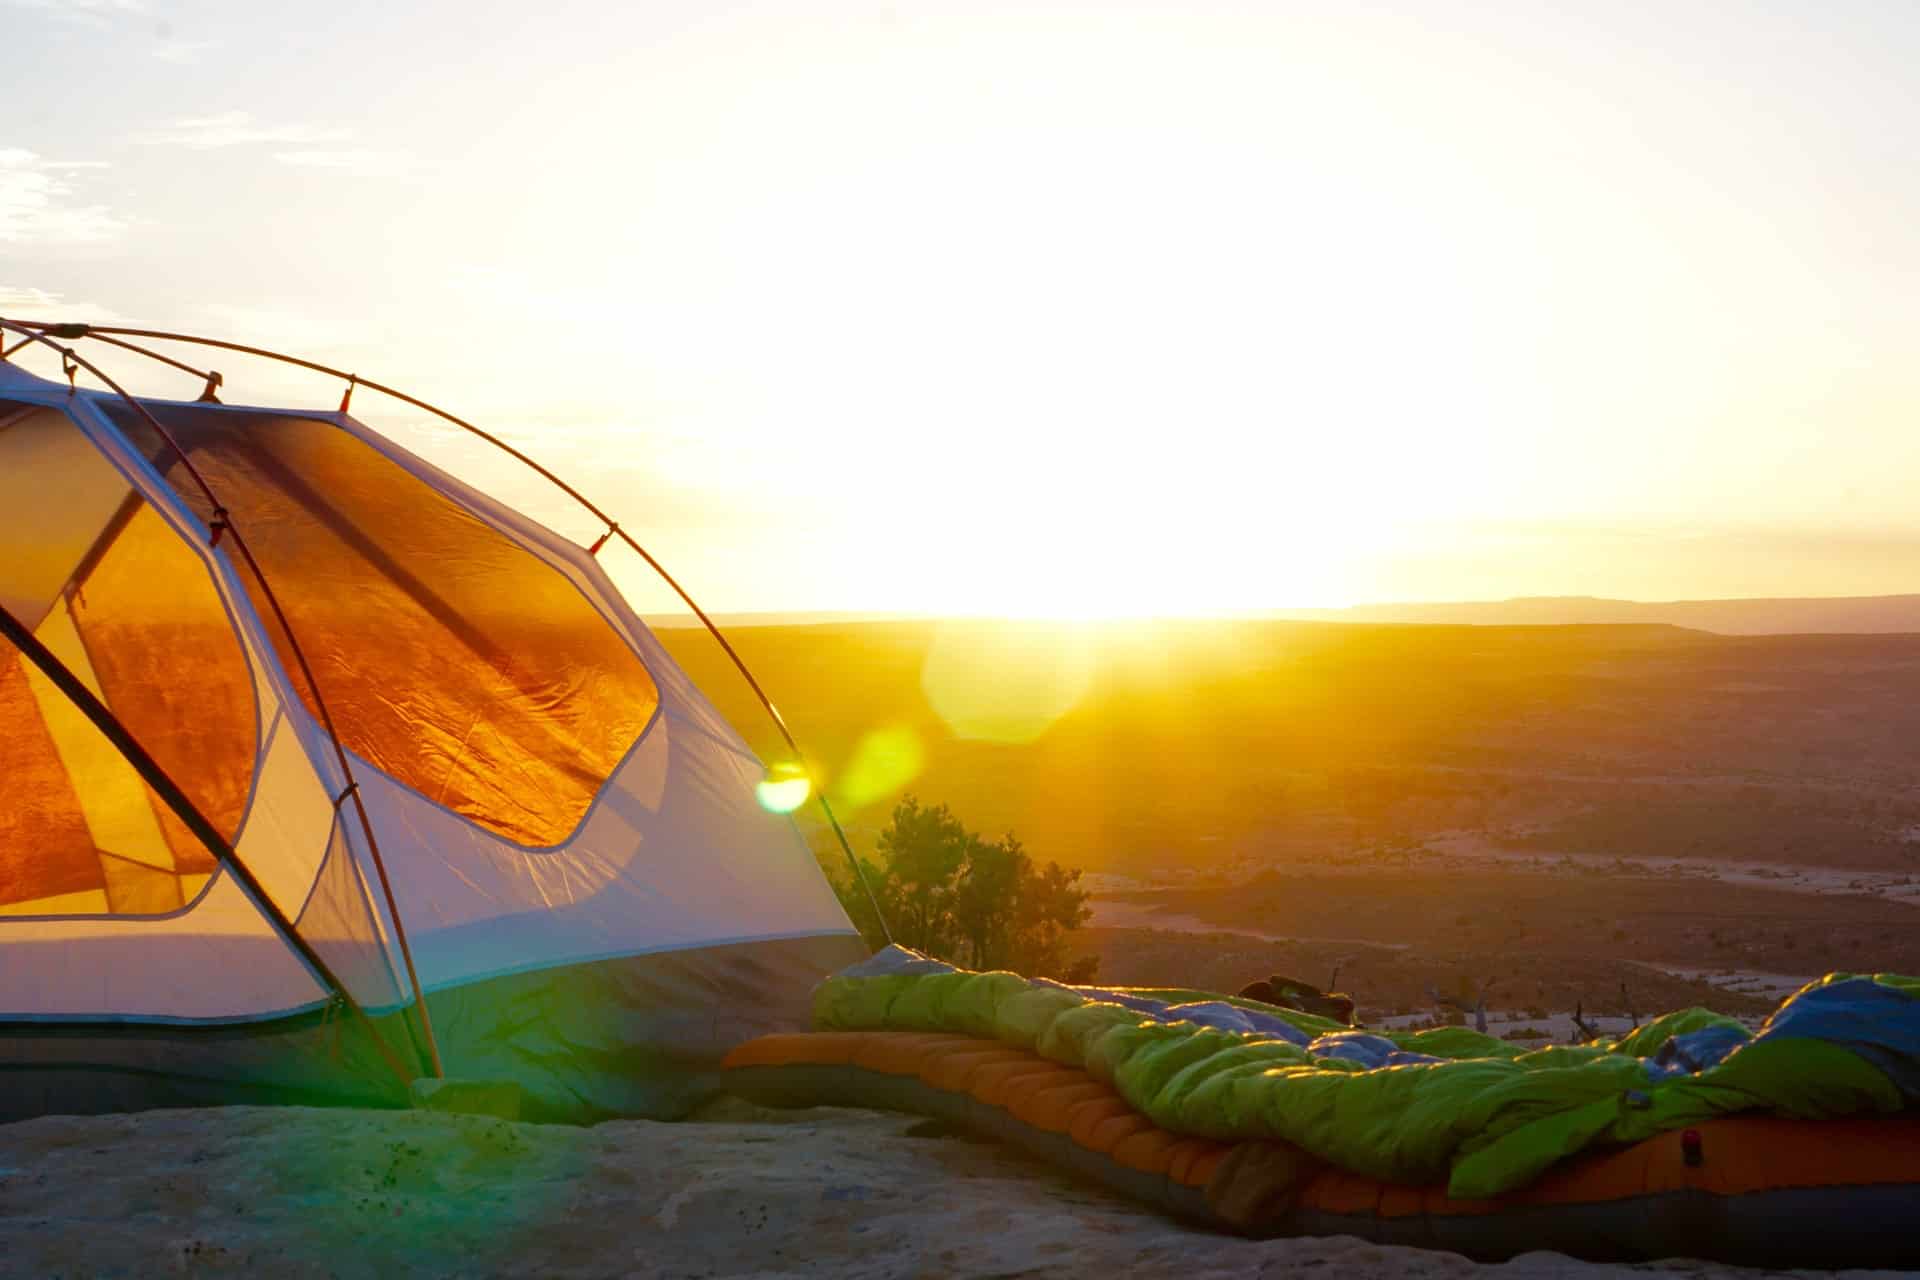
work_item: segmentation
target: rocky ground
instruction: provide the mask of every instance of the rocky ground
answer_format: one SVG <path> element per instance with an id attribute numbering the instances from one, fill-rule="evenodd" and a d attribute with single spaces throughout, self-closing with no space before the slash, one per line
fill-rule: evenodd
<path id="1" fill-rule="evenodd" d="M 1630 1273 L 1741 1278 L 1761 1273 L 1687 1261 L 1635 1268 L 1597 1266 L 1543 1253 L 1487 1268 L 1450 1254 L 1373 1246 L 1348 1238 L 1253 1242 L 1192 1230 L 1065 1178 L 999 1147 L 956 1137 L 915 1137 L 913 1118 L 833 1109 L 780 1114 L 725 1102 L 691 1123 L 614 1122 L 591 1128 L 528 1125 L 450 1114 L 240 1108 L 38 1120 L 0 1127 L 0 1275 L 44 1277 L 247 1275 L 286 1277 L 1167 1275 L 1193 1279 L 1319 1270 L 1343 1277 L 1596 1277 Z"/>
<path id="2" fill-rule="evenodd" d="M 1284 869 L 1247 869 L 1232 882 L 1148 885 L 1107 876 L 1094 883 L 1092 926 L 1074 937 L 1076 950 L 1098 957 L 1102 981 L 1233 990 L 1271 971 L 1325 986 L 1334 973 L 1374 1024 L 1433 1012 L 1433 991 L 1474 1004 L 1484 994 L 1488 1009 L 1531 1026 L 1578 1008 L 1619 1023 L 1697 1004 L 1739 1017 L 1762 1018 L 1799 985 L 1829 972 L 1920 972 L 1920 938 L 1910 877 L 1758 864 L 1503 855 L 1461 840 L 1441 847 L 1380 848 L 1302 860 Z"/>

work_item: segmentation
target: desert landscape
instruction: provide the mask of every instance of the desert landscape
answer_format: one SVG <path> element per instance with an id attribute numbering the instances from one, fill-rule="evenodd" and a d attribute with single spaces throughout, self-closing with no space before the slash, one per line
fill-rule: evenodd
<path id="1" fill-rule="evenodd" d="M 1326 856 L 1427 845 L 1513 854 L 1771 864 L 1905 875 L 1920 868 L 1920 635 L 1725 636 L 1661 625 L 1494 627 L 1199 621 L 1066 624 L 963 621 L 737 628 L 729 637 L 782 704 L 854 824 L 908 789 L 947 803 L 983 829 L 1015 828 L 1033 845 L 1091 872 L 1195 877 L 1244 875 Z M 704 634 L 663 630 L 672 653 L 770 759 L 784 754 L 719 650 Z M 881 729 L 891 730 L 889 770 L 854 769 Z"/>
<path id="2" fill-rule="evenodd" d="M 1576 1006 L 1621 1030 L 1637 1016 L 1695 1004 L 1754 1018 L 1803 981 L 1833 970 L 1912 972 L 1920 960 L 1920 635 L 1729 636 L 1662 625 L 1484 626 L 1182 621 L 1096 624 L 890 622 L 737 628 L 729 637 L 770 686 L 778 688 L 857 844 L 905 792 L 948 803 L 972 825 L 1017 831 L 1036 854 L 1087 871 L 1095 915 L 1078 944 L 1107 981 L 1232 989 L 1272 972 L 1352 989 L 1369 1018 L 1414 1020 L 1437 1011 L 1430 992 L 1486 1002 L 1490 1017 L 1510 1030 L 1568 1028 Z M 664 629 L 675 655 L 772 757 L 775 752 L 710 638 Z"/>

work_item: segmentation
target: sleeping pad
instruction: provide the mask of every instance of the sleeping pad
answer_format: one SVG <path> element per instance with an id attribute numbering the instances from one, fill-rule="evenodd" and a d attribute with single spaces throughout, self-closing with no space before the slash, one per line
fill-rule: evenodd
<path id="1" fill-rule="evenodd" d="M 1368 1031 L 1275 1006 L 1184 990 L 1077 987 L 1005 973 L 973 973 L 893 947 L 827 980 L 814 994 L 815 1027 L 814 1046 L 736 1051 L 729 1074 L 741 1082 L 783 1060 L 815 1068 L 812 1100 L 861 1101 L 860 1089 L 885 1091 L 884 1071 L 842 1072 L 824 1098 L 821 1067 L 892 1055 L 923 1080 L 941 1075 L 940 1057 L 975 1058 L 1012 1083 L 958 1085 L 1022 1114 L 1017 1085 L 1051 1089 L 1053 1104 L 1083 1109 L 1114 1105 L 1209 1165 L 1186 1181 L 1220 1181 L 1214 1166 L 1244 1145 L 1288 1162 L 1293 1181 L 1318 1168 L 1383 1189 L 1425 1189 L 1427 1209 L 1541 1200 L 1529 1189 L 1551 1171 L 1563 1183 L 1582 1152 L 1665 1151 L 1676 1169 L 1674 1191 L 1761 1193 L 1805 1185 L 1810 1157 L 1779 1154 L 1848 1134 L 1857 1149 L 1907 1153 L 1891 1173 L 1883 1157 L 1853 1159 L 1819 1183 L 1825 1189 L 1898 1181 L 1901 1214 L 1913 1207 L 1917 1126 L 1896 1115 L 1920 1101 L 1920 979 L 1833 974 L 1796 992 L 1754 1033 L 1732 1019 L 1698 1008 L 1667 1014 L 1618 1039 L 1532 1050 L 1456 1026 L 1414 1032 Z M 1697 1177 L 1702 1132 L 1748 1135 L 1711 1143 L 1723 1167 Z M 1736 1146 L 1745 1153 L 1736 1172 L 1723 1166 Z M 1839 1127 L 1780 1124 L 1834 1120 L 1855 1117 Z M 1750 1112 L 1770 1119 L 1735 1122 L 1717 1119 Z M 1499 1246 L 1466 1250 L 1500 1257 Z M 928 1110 L 910 1097 L 897 1105 Z M 890 1034 L 901 1043 L 875 1049 Z"/>

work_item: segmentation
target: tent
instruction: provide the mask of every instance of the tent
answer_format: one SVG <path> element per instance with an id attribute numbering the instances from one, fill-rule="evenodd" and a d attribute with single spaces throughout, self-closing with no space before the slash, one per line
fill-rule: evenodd
<path id="1" fill-rule="evenodd" d="M 748 1035 L 805 1022 L 808 990 L 866 950 L 791 822 L 755 803 L 764 766 L 666 653 L 603 572 L 599 557 L 395 445 L 341 410 L 243 408 L 202 401 L 160 401 L 47 381 L 0 357 L 0 601 L 17 637 L 0 645 L 0 1117 L 263 1101 L 403 1105 L 433 1075 L 517 1083 L 531 1117 L 675 1116 L 714 1087 L 719 1057 Z M 7 326 L 0 349 L 89 336 L 84 326 Z"/>

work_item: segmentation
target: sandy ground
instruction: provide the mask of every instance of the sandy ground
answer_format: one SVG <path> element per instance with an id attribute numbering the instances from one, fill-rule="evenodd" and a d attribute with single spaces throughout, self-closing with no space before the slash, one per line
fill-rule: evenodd
<path id="1" fill-rule="evenodd" d="M 1728 968 L 1697 968 L 1661 965 L 1663 971 L 1678 977 L 1701 979 L 1729 991 L 1779 1000 L 1795 992 L 1819 975 L 1797 975 Z"/>
<path id="2" fill-rule="evenodd" d="M 1920 906 L 1920 879 L 1908 873 L 1820 867 L 1796 864 L 1675 857 L 1629 857 L 1571 852 L 1538 852 L 1507 849 L 1477 834 L 1438 835 L 1427 842 L 1434 854 L 1459 860 L 1464 864 L 1499 865 L 1546 872 L 1561 866 L 1593 868 L 1625 874 L 1752 885 L 1815 895 L 1867 895 Z"/>
<path id="3" fill-rule="evenodd" d="M 1271 942 L 1301 941 L 1347 943 L 1393 950 L 1408 950 L 1408 944 L 1384 943 L 1367 939 L 1272 934 L 1241 928 L 1231 928 L 1190 915 L 1159 910 L 1151 903 L 1095 897 L 1090 901 L 1093 928 L 1140 928 L 1214 935 L 1231 934 Z M 1780 1001 L 1819 975 L 1812 974 L 1783 974 L 1723 967 L 1691 968 L 1666 965 L 1648 966 L 1676 976 L 1699 979 L 1732 992 Z M 1577 1035 L 1573 1010 L 1558 1010 L 1541 1017 L 1491 1006 L 1488 1010 L 1488 1034 L 1539 1045 L 1584 1041 L 1585 1035 Z M 1373 1025 L 1402 1030 L 1429 1025 L 1435 1020 L 1432 1011 L 1378 1018 Z M 1609 1015 L 1587 1015 L 1587 1025 L 1604 1034 L 1624 1035 L 1635 1026 L 1629 1018 Z M 1761 1019 L 1746 1019 L 1757 1028 Z M 1516 1034 L 1537 1031 L 1539 1035 Z"/>
<path id="4" fill-rule="evenodd" d="M 1407 950 L 1409 944 L 1315 934 L 1310 938 L 1296 934 L 1277 934 L 1237 927 L 1230 928 L 1192 915 L 1163 911 L 1151 903 L 1096 897 L 1089 899 L 1089 927 L 1124 929 L 1156 929 L 1210 934 L 1231 933 L 1268 942 L 1287 942 L 1309 940 L 1317 942 L 1346 943 L 1389 950 Z"/>
<path id="5" fill-rule="evenodd" d="M 1429 839 L 1419 858 L 1422 869 L 1508 868 L 1519 874 L 1549 874 L 1595 870 L 1638 878 L 1748 885 L 1815 896 L 1850 895 L 1920 905 L 1920 876 L 1768 863 L 1662 857 L 1624 858 L 1607 855 L 1523 852 L 1504 849 L 1480 835 L 1463 833 Z M 1183 887 L 1192 877 L 1170 877 L 1157 882 L 1104 873 L 1083 878 L 1093 893 L 1091 926 L 1105 928 L 1141 928 L 1203 933 L 1230 932 L 1268 942 L 1331 942 L 1405 950 L 1408 944 L 1368 938 L 1266 933 L 1158 909 L 1154 903 L 1113 896 L 1160 888 Z M 1731 992 L 1774 1000 L 1783 999 L 1819 974 L 1770 972 L 1726 967 L 1684 967 L 1663 964 L 1651 966 L 1678 977 L 1700 979 Z M 1556 1011 L 1546 1020 L 1489 1012 L 1493 1035 L 1532 1025 L 1549 1031 L 1554 1040 L 1564 1040 L 1573 1029 L 1572 1011 Z M 1379 869 L 1358 856 L 1331 866 L 1315 865 L 1316 873 L 1379 874 Z M 1247 862 L 1238 873 L 1247 877 L 1272 868 L 1264 862 Z M 1424 1014 L 1387 1019 L 1385 1025 L 1411 1025 L 1424 1021 Z M 1631 1026 L 1625 1019 L 1603 1019 L 1605 1031 L 1624 1031 Z"/>
<path id="6" fill-rule="evenodd" d="M 1454 832 L 1429 835 L 1411 854 L 1421 869 L 1430 871 L 1504 869 L 1523 874 L 1595 873 L 1677 881 L 1701 881 L 1760 887 L 1815 896 L 1868 896 L 1920 906 L 1920 877 L 1904 871 L 1879 871 L 1759 861 L 1511 849 L 1477 832 Z M 1202 874 L 1190 871 L 1145 877 L 1087 872 L 1081 883 L 1097 896 L 1191 887 L 1200 882 L 1236 883 L 1286 865 L 1266 855 L 1246 855 Z M 1317 874 L 1374 875 L 1387 865 L 1363 850 L 1348 852 L 1309 863 Z"/>
<path id="7" fill-rule="evenodd" d="M 1450 1254 L 1374 1246 L 1349 1238 L 1254 1242 L 1190 1230 L 988 1144 L 954 1137 L 912 1137 L 912 1118 L 834 1109 L 781 1113 L 725 1102 L 690 1124 L 620 1122 L 584 1129 L 435 1114 L 240 1108 L 87 1118 L 50 1117 L 0 1128 L 0 1275 L 41 1277 L 255 1275 L 283 1277 L 498 1276 L 1075 1276 L 1108 1274 L 1235 1277 L 1320 1268 L 1341 1277 L 1594 1277 L 1631 1274 L 1738 1278 L 1762 1273 L 1682 1261 L 1641 1268 L 1595 1266 L 1544 1253 L 1487 1268 Z"/>

